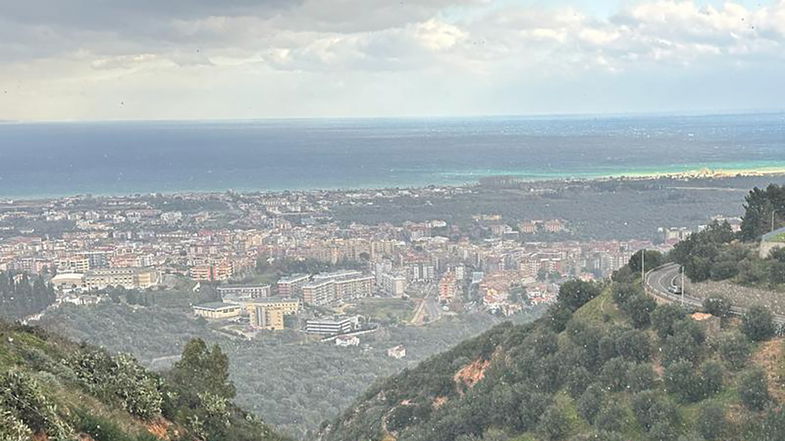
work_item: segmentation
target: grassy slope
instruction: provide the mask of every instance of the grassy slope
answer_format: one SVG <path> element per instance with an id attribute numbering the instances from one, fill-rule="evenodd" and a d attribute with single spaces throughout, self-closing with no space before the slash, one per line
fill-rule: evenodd
<path id="1" fill-rule="evenodd" d="M 18 372 L 33 379 L 39 385 L 45 396 L 55 407 L 57 415 L 74 429 L 77 434 L 82 433 L 87 426 L 82 415 L 88 415 L 90 422 L 110 426 L 114 430 L 114 434 L 98 437 L 94 433 L 91 439 L 95 441 L 130 441 L 156 439 L 153 433 L 156 429 L 172 424 L 159 416 L 149 421 L 144 421 L 134 417 L 116 403 L 105 401 L 89 393 L 77 378 L 72 367 L 65 361 L 83 351 L 93 349 L 47 332 L 39 328 L 7 324 L 0 322 L 0 374 L 11 372 Z M 277 435 L 271 434 L 270 440 L 281 440 Z M 40 432 L 35 440 L 46 440 Z M 193 439 L 187 436 L 187 440 Z"/>
<path id="2" fill-rule="evenodd" d="M 454 381 L 454 374 L 474 360 L 491 360 L 491 369 L 508 369 L 518 352 L 518 346 L 533 330 L 547 326 L 545 317 L 533 325 L 515 326 L 501 325 L 449 351 L 431 358 L 417 367 L 371 387 L 355 405 L 322 431 L 322 439 L 340 441 L 354 439 L 386 440 L 397 439 L 421 439 L 411 435 L 413 430 L 432 424 L 432 420 L 411 418 L 404 431 L 390 430 L 388 426 L 391 415 L 406 404 L 424 402 L 436 402 L 438 397 L 446 396 L 447 407 L 453 402 L 469 399 L 479 400 L 467 392 L 469 388 Z M 726 370 L 723 391 L 707 399 L 723 405 L 733 426 L 725 435 L 725 440 L 741 440 L 748 436 L 747 430 L 762 415 L 744 410 L 739 398 L 738 373 Z M 761 366 L 768 374 L 770 392 L 776 403 L 781 403 L 785 395 L 785 353 L 781 338 L 754 345 L 748 366 Z M 629 321 L 613 301 L 610 289 L 606 290 L 575 312 L 573 318 L 609 331 L 619 327 L 629 328 Z M 577 413 L 575 400 L 562 387 L 552 396 L 553 400 L 564 412 L 570 425 L 568 439 L 590 433 L 591 426 Z M 623 391 L 611 393 L 611 401 L 625 405 L 628 415 L 620 432 L 625 440 L 650 440 L 642 427 L 635 419 L 630 406 L 632 394 Z M 679 403 L 676 407 L 682 430 L 694 430 L 700 406 L 707 401 L 696 403 Z M 662 381 L 663 368 L 659 359 L 660 344 L 655 331 L 645 330 L 653 345 L 654 355 L 651 360 L 657 377 L 654 389 L 665 393 Z M 508 430 L 500 439 L 523 441 L 545 440 L 544 435 L 535 429 L 516 433 Z M 452 380 L 451 391 L 434 393 L 432 378 Z M 706 359 L 720 360 L 706 342 L 704 350 L 709 354 Z M 562 347 L 569 338 L 562 332 L 557 338 Z M 738 327 L 738 322 L 725 324 L 726 329 Z M 439 410 L 434 407 L 432 415 L 437 415 Z"/>

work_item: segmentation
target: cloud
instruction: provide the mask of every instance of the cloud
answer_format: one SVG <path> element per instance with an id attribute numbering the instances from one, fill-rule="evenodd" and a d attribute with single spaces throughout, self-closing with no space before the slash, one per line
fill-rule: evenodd
<path id="1" fill-rule="evenodd" d="M 631 2 L 610 16 L 596 16 L 566 0 L 556 0 L 545 7 L 495 0 L 139 0 L 132 2 L 117 0 L 30 0 L 0 3 L 0 83 L 13 97 L 0 96 L 0 118 L 101 117 L 114 96 L 138 96 L 136 113 L 112 108 L 112 115 L 155 118 L 164 106 L 154 102 L 167 97 L 183 103 L 167 103 L 167 117 L 178 111 L 191 115 L 197 99 L 207 99 L 202 116 L 230 116 L 248 111 L 270 117 L 282 106 L 248 101 L 236 88 L 242 87 L 301 104 L 292 114 L 373 112 L 384 113 L 408 113 L 415 107 L 439 113 L 494 111 L 493 100 L 503 102 L 518 91 L 522 96 L 560 84 L 579 84 L 609 77 L 635 85 L 653 81 L 651 72 L 660 72 L 662 78 L 720 75 L 732 69 L 753 78 L 762 71 L 785 72 L 785 0 L 776 0 L 750 8 L 730 1 L 703 5 L 691 0 L 642 0 Z M 411 96 L 394 96 L 393 91 L 403 86 Z M 559 96 L 566 109 L 575 98 Z M 535 107 L 527 102 L 519 108 L 526 111 Z M 205 87 L 215 93 L 205 98 Z M 23 113 L 19 102 L 26 99 Z"/>

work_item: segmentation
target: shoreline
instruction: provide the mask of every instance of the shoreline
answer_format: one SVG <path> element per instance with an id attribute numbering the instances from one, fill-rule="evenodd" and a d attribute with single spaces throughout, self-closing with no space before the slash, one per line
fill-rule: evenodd
<path id="1" fill-rule="evenodd" d="M 14 197 L 0 196 L 0 204 L 5 205 L 13 204 L 85 198 L 107 199 L 116 198 L 128 198 L 157 195 L 164 196 L 187 196 L 216 195 L 225 193 L 278 195 L 288 193 L 345 193 L 369 191 L 402 191 L 435 188 L 476 188 L 493 186 L 493 181 L 506 181 L 515 185 L 545 186 L 550 185 L 603 182 L 629 182 L 654 181 L 666 179 L 687 181 L 694 180 L 710 181 L 727 179 L 746 178 L 785 177 L 785 167 L 765 167 L 763 168 L 712 169 L 706 168 L 680 172 L 652 172 L 624 173 L 586 177 L 572 177 L 533 179 L 509 174 L 478 176 L 476 181 L 459 184 L 432 184 L 391 186 L 387 185 L 359 187 L 264 190 L 245 189 L 241 190 L 228 189 L 204 190 L 180 190 L 153 192 L 77 193 L 58 195 L 41 195 Z"/>

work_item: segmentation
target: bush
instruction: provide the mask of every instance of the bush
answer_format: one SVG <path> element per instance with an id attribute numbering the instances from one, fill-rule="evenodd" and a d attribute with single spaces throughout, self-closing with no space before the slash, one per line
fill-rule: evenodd
<path id="1" fill-rule="evenodd" d="M 770 338 L 775 334 L 776 330 L 771 311 L 762 306 L 752 306 L 743 317 L 742 322 L 742 331 L 751 341 L 762 341 Z"/>
<path id="2" fill-rule="evenodd" d="M 691 402 L 699 400 L 703 393 L 703 389 L 700 377 L 696 374 L 692 363 L 682 360 L 673 363 L 666 368 L 664 376 L 665 385 L 668 392 L 674 395 L 684 402 Z"/>
<path id="3" fill-rule="evenodd" d="M 703 308 L 705 312 L 718 317 L 725 318 L 730 316 L 731 308 L 732 304 L 728 300 L 723 297 L 717 296 L 719 297 L 710 297 L 705 299 L 703 303 Z"/>
<path id="4" fill-rule="evenodd" d="M 35 379 L 28 374 L 16 371 L 7 371 L 0 374 L 0 421 L 5 420 L 9 422 L 8 428 L 2 429 L 14 436 L 31 432 L 36 433 L 41 432 L 47 434 L 51 441 L 71 441 L 73 434 L 72 428 L 56 413 L 54 404 L 48 399 L 47 395 Z"/>
<path id="5" fill-rule="evenodd" d="M 636 419 L 641 426 L 647 431 L 651 430 L 656 424 L 663 423 L 669 425 L 674 425 L 679 421 L 677 407 L 673 402 L 653 391 L 646 391 L 634 395 L 632 399 L 632 406 Z"/>
<path id="6" fill-rule="evenodd" d="M 622 306 L 622 310 L 627 313 L 634 327 L 638 328 L 642 328 L 650 324 L 651 319 L 650 314 L 656 309 L 656 303 L 653 298 L 645 294 L 637 294 L 627 300 Z"/>
<path id="7" fill-rule="evenodd" d="M 696 424 L 698 432 L 707 440 L 711 441 L 716 440 L 721 438 L 725 432 L 727 423 L 726 419 L 724 406 L 718 403 L 711 402 L 705 404 L 700 408 Z"/>
<path id="8" fill-rule="evenodd" d="M 595 283 L 578 280 L 571 280 L 561 285 L 558 296 L 558 302 L 571 311 L 575 311 L 588 302 L 600 294 L 601 288 L 599 284 Z"/>
<path id="9" fill-rule="evenodd" d="M 570 421 L 567 414 L 560 406 L 553 404 L 547 408 L 541 417 L 537 430 L 544 435 L 546 439 L 555 441 L 565 439 L 571 429 Z"/>
<path id="10" fill-rule="evenodd" d="M 717 344 L 717 349 L 724 362 L 732 369 L 736 370 L 742 368 L 746 363 L 751 353 L 752 348 L 748 339 L 742 333 L 734 332 L 722 335 Z"/>
<path id="11" fill-rule="evenodd" d="M 758 411 L 763 410 L 769 401 L 769 395 L 767 382 L 765 374 L 761 369 L 755 368 L 744 372 L 739 383 L 739 395 L 743 405 L 751 410 Z"/>
<path id="12" fill-rule="evenodd" d="M 674 330 L 674 324 L 684 318 L 686 314 L 683 308 L 676 304 L 670 303 L 671 304 L 658 305 L 652 313 L 651 316 L 651 321 L 654 328 L 657 332 L 660 338 L 664 339 L 668 336 L 673 334 Z"/>
<path id="13" fill-rule="evenodd" d="M 603 387 L 596 383 L 588 386 L 586 390 L 576 402 L 576 407 L 580 415 L 589 423 L 593 423 L 600 408 L 603 407 L 606 401 L 607 394 Z"/>

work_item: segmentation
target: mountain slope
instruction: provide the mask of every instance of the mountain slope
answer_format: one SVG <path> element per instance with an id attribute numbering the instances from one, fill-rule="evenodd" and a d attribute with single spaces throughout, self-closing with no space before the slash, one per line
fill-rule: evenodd
<path id="1" fill-rule="evenodd" d="M 772 441 L 785 439 L 785 413 L 779 405 L 783 396 L 782 374 L 785 370 L 782 341 L 772 338 L 771 326 L 762 334 L 754 332 L 752 323 L 762 321 L 759 316 L 743 320 L 697 315 L 673 305 L 657 305 L 641 291 L 638 280 L 629 269 L 619 272 L 614 282 L 603 286 L 574 281 L 563 286 L 557 303 L 544 318 L 526 326 L 502 325 L 394 377 L 378 383 L 339 418 L 325 425 L 320 435 L 323 441 L 374 440 L 421 440 L 435 441 L 464 440 L 749 440 Z"/>
<path id="2" fill-rule="evenodd" d="M 182 359 L 174 369 L 163 377 L 145 370 L 132 357 L 125 355 L 110 356 L 107 352 L 85 345 L 79 345 L 47 333 L 38 328 L 0 323 L 0 441 L 71 441 L 76 439 L 100 441 L 198 441 L 226 440 L 241 441 L 275 441 L 283 439 L 262 423 L 231 404 L 233 386 L 227 380 L 225 356 L 216 348 L 209 348 L 200 341 L 192 341 L 186 348 Z"/>

